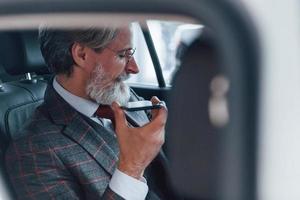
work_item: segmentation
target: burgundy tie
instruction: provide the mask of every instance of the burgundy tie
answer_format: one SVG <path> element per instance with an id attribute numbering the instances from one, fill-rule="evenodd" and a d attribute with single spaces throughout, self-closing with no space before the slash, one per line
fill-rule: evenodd
<path id="1" fill-rule="evenodd" d="M 113 110 L 112 109 L 109 105 L 100 105 L 97 110 L 95 114 L 100 118 L 110 119 L 112 122 L 114 126 L 115 124 L 113 123 L 115 123 Z"/>

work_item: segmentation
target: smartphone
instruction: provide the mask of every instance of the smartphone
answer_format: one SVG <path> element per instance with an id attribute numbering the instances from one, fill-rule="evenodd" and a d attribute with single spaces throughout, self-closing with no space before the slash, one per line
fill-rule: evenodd
<path id="1" fill-rule="evenodd" d="M 159 102 L 158 104 L 153 105 L 151 101 L 143 100 L 144 101 L 127 102 L 129 103 L 125 106 L 121 106 L 121 108 L 127 111 L 136 111 L 145 110 L 158 109 L 162 107 L 164 103 L 163 102 Z"/>

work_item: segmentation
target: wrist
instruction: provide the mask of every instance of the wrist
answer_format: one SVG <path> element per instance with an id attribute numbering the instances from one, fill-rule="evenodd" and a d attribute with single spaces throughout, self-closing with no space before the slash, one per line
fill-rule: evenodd
<path id="1" fill-rule="evenodd" d="M 118 169 L 118 170 L 122 172 L 127 175 L 139 180 L 142 180 L 143 179 L 144 169 L 143 169 L 139 167 L 126 164 L 120 163 L 119 162 Z"/>

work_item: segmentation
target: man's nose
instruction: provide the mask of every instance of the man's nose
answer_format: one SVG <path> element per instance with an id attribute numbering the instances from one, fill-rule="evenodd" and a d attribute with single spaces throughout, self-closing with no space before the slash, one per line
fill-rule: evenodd
<path id="1" fill-rule="evenodd" d="M 139 73 L 139 69 L 134 58 L 131 58 L 128 62 L 126 66 L 126 72 L 128 73 L 135 74 Z"/>

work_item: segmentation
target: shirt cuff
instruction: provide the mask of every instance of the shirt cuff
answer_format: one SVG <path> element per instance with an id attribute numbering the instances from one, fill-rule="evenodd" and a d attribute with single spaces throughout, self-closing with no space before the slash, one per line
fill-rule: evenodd
<path id="1" fill-rule="evenodd" d="M 126 200 L 138 200 L 145 199 L 148 192 L 148 187 L 146 183 L 143 178 L 143 181 L 138 180 L 116 169 L 110 181 L 109 185 L 110 189 Z"/>

